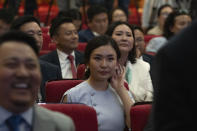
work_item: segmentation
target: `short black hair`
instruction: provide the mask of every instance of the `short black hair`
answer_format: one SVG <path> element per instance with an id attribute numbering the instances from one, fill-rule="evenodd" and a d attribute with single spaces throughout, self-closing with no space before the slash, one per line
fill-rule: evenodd
<path id="1" fill-rule="evenodd" d="M 95 4 L 97 5 L 92 5 L 88 8 L 87 13 L 87 14 L 89 21 L 92 21 L 95 15 L 101 14 L 102 13 L 106 13 L 108 15 L 107 9 L 100 5 Z"/>
<path id="2" fill-rule="evenodd" d="M 173 7 L 172 6 L 168 4 L 163 4 L 165 5 L 160 6 L 157 13 L 158 18 L 161 14 L 161 12 L 164 8 L 168 7 L 172 9 L 173 11 Z"/>
<path id="3" fill-rule="evenodd" d="M 61 16 L 65 17 L 69 17 L 73 20 L 82 20 L 82 16 L 79 10 L 75 9 L 70 9 L 65 11 L 61 11 L 58 13 L 58 17 L 63 17 Z"/>
<path id="4" fill-rule="evenodd" d="M 135 32 L 135 30 L 139 30 L 144 34 L 145 34 L 144 31 L 141 26 L 136 25 L 132 25 L 134 30 Z"/>
<path id="5" fill-rule="evenodd" d="M 14 14 L 6 9 L 2 8 L 1 10 L 0 8 L 0 20 L 1 20 L 8 24 L 11 24 L 14 19 Z"/>
<path id="6" fill-rule="evenodd" d="M 40 21 L 38 19 L 31 15 L 23 15 L 25 16 L 21 16 L 14 20 L 11 25 L 10 29 L 13 30 L 19 30 L 21 26 L 27 23 L 32 22 L 36 22 L 40 27 Z"/>
<path id="7" fill-rule="evenodd" d="M 39 55 L 39 50 L 37 46 L 36 41 L 34 38 L 27 34 L 21 31 L 20 31 L 12 30 L 14 31 L 9 31 L 0 36 L 0 46 L 5 42 L 9 41 L 13 41 L 22 42 L 31 47 L 37 56 Z"/>
<path id="8" fill-rule="evenodd" d="M 73 20 L 71 18 L 67 17 L 58 16 L 54 18 L 51 23 L 50 30 L 49 30 L 51 38 L 55 35 L 56 35 L 60 26 L 65 23 L 73 23 Z"/>

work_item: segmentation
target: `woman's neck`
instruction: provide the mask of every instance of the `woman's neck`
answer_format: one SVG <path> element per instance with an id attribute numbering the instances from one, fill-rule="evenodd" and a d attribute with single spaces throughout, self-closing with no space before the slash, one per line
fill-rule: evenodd
<path id="1" fill-rule="evenodd" d="M 96 80 L 91 77 L 89 77 L 87 81 L 92 87 L 93 88 L 96 90 L 101 91 L 107 90 L 108 86 L 108 81 L 106 80 L 107 81 L 102 81 Z"/>
<path id="2" fill-rule="evenodd" d="M 119 60 L 120 65 L 121 65 L 125 66 L 127 62 L 128 58 L 128 53 L 122 53 L 121 51 L 121 58 Z"/>

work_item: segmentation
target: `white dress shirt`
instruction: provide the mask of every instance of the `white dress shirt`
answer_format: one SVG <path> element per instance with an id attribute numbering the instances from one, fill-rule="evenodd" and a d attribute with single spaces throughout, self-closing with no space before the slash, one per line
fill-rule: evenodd
<path id="1" fill-rule="evenodd" d="M 67 79 L 72 79 L 73 78 L 72 73 L 70 62 L 68 58 L 68 54 L 65 53 L 57 49 L 57 52 L 60 64 L 62 76 L 62 78 Z M 75 57 L 74 50 L 71 54 L 74 58 L 74 64 L 76 68 L 75 60 Z"/>

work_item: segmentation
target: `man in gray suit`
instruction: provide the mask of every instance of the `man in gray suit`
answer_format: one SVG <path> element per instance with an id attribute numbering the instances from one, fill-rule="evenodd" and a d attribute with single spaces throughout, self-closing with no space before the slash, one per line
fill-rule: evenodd
<path id="1" fill-rule="evenodd" d="M 74 131 L 74 126 L 72 120 L 68 117 L 60 113 L 50 111 L 39 106 L 34 104 L 37 98 L 37 93 L 39 89 L 41 82 L 41 75 L 39 63 L 38 59 L 38 55 L 39 51 L 34 38 L 25 33 L 17 31 L 11 31 L 13 32 L 8 32 L 1 36 L 0 37 L 0 117 L 0 131 Z"/>

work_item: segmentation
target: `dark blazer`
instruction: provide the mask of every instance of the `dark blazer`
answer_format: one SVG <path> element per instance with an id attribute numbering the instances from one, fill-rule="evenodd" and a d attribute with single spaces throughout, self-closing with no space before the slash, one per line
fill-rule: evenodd
<path id="1" fill-rule="evenodd" d="M 197 19 L 192 25 L 187 28 L 183 30 L 168 42 L 157 54 L 153 62 L 151 74 L 152 76 L 154 90 L 153 117 L 154 131 L 196 131 L 197 129 L 196 125 L 197 113 L 197 106 L 196 108 L 197 100 L 197 89 L 196 85 L 197 77 L 196 78 L 197 70 L 197 64 L 196 60 L 197 56 Z"/>
<path id="2" fill-rule="evenodd" d="M 93 38 L 95 37 L 95 36 L 90 29 L 85 29 L 87 30 L 83 30 L 79 31 L 78 36 L 79 34 L 79 42 L 87 42 Z"/>
<path id="3" fill-rule="evenodd" d="M 60 69 L 61 70 L 60 64 L 57 52 L 57 50 L 53 51 L 47 54 L 41 56 L 40 59 L 48 62 L 58 66 Z M 76 50 L 74 51 L 75 55 L 75 60 L 76 66 L 82 63 L 83 63 L 83 58 L 84 60 L 83 55 L 84 54 Z M 61 72 L 60 73 L 61 75 Z"/>
<path id="4" fill-rule="evenodd" d="M 39 61 L 40 63 L 41 72 L 42 76 L 42 80 L 40 90 L 42 98 L 41 101 L 44 102 L 45 100 L 45 83 L 48 81 L 53 80 L 62 79 L 61 72 L 60 68 L 57 66 L 42 60 Z"/>

